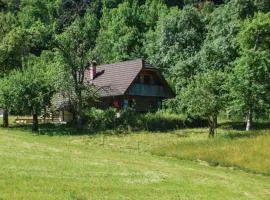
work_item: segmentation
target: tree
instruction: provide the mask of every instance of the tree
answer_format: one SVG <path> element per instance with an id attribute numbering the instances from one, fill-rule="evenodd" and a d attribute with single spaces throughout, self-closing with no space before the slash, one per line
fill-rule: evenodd
<path id="1" fill-rule="evenodd" d="M 72 87 L 77 100 L 75 107 L 76 113 L 76 124 L 78 129 L 82 129 L 83 105 L 83 92 L 85 89 L 85 76 L 84 78 L 85 71 L 89 66 L 91 61 L 93 58 L 92 52 L 95 42 L 97 28 L 96 27 L 96 17 L 88 13 L 82 18 L 78 17 L 69 27 L 68 26 L 62 34 L 56 36 L 56 45 L 59 52 L 65 69 L 69 74 L 72 80 Z"/>
<path id="2" fill-rule="evenodd" d="M 96 43 L 95 51 L 99 61 L 103 63 L 115 62 L 120 61 L 141 57 L 142 38 L 144 30 L 140 28 L 141 21 L 139 19 L 139 6 L 135 1 L 131 3 L 127 1 L 123 3 L 118 5 L 118 7 L 113 9 L 103 8 L 103 14 L 100 23 L 101 27 L 99 33 Z"/>
<path id="3" fill-rule="evenodd" d="M 269 67 L 270 63 L 269 59 L 270 59 L 269 53 L 265 52 L 254 52 L 250 51 L 252 52 L 247 52 L 243 55 L 235 62 L 236 66 L 233 70 L 233 73 L 231 77 L 229 86 L 230 88 L 230 98 L 231 96 L 230 106 L 228 107 L 230 115 L 234 114 L 246 116 L 246 131 L 248 131 L 252 128 L 252 124 L 255 113 L 262 117 L 264 112 L 265 114 L 269 108 L 270 96 L 269 97 L 270 87 L 269 81 L 270 69 Z"/>
<path id="4" fill-rule="evenodd" d="M 25 31 L 25 37 L 23 47 L 23 57 L 27 57 L 29 53 L 39 56 L 43 50 L 47 50 L 52 48 L 51 42 L 53 34 L 55 30 L 55 26 L 58 15 L 57 10 L 60 4 L 59 0 L 55 1 L 45 0 L 30 0 L 26 1 L 21 1 L 21 7 L 20 11 L 18 14 L 19 27 Z"/>
<path id="5" fill-rule="evenodd" d="M 145 3 L 146 4 L 141 5 L 139 14 L 140 20 L 142 23 L 143 27 L 138 27 L 144 32 L 146 32 L 150 30 L 154 30 L 156 27 L 158 21 L 161 17 L 166 15 L 168 13 L 169 9 L 166 5 L 163 0 L 146 0 Z"/>
<path id="6" fill-rule="evenodd" d="M 1 25 L 2 29 L 0 31 L 0 72 L 1 76 L 8 76 L 11 70 L 23 68 L 30 52 L 36 55 L 40 55 L 42 50 L 49 48 L 52 34 L 53 20 L 55 16 L 55 12 L 57 5 L 57 3 L 45 0 L 39 1 L 33 0 L 28 1 L 9 1 L 7 5 L 8 5 L 8 11 L 0 13 Z M 7 115 L 9 111 L 4 109 L 4 126 L 8 125 L 8 119 Z"/>
<path id="7" fill-rule="evenodd" d="M 9 77 L 4 77 L 0 79 L 0 108 L 4 109 L 3 110 L 3 127 L 7 127 L 9 126 L 9 122 L 8 117 L 9 113 L 7 113 L 11 110 L 13 103 L 13 98 L 11 98 L 12 94 L 11 95 L 12 88 L 11 81 L 10 83 Z"/>
<path id="8" fill-rule="evenodd" d="M 146 54 L 150 63 L 154 64 L 167 73 L 177 62 L 182 61 L 196 54 L 196 53 L 200 48 L 205 36 L 205 29 L 203 20 L 199 12 L 195 8 L 191 7 L 186 7 L 181 11 L 175 8 L 171 8 L 169 13 L 158 21 L 157 24 L 156 30 L 148 33 L 146 42 L 145 46 Z"/>
<path id="9" fill-rule="evenodd" d="M 205 38 L 205 23 L 201 14 L 193 7 L 189 7 L 187 6 L 181 11 L 175 8 L 171 8 L 169 13 L 161 17 L 157 24 L 156 30 L 148 32 L 145 46 L 145 50 L 148 57 L 148 61 L 154 64 L 160 68 L 176 90 L 177 98 L 174 99 L 174 104 L 178 104 L 180 99 L 181 90 L 187 86 L 194 75 L 200 71 L 198 66 L 200 66 L 198 54 Z"/>
<path id="10" fill-rule="evenodd" d="M 207 34 L 201 49 L 199 53 L 199 64 L 201 69 L 213 68 L 218 69 L 227 69 L 232 67 L 233 61 L 237 58 L 238 54 L 237 50 L 238 46 L 235 39 L 237 34 L 240 30 L 242 24 L 242 20 L 253 15 L 255 10 L 254 6 L 251 0 L 232 0 L 226 4 L 221 6 L 217 8 L 212 12 L 205 16 L 207 24 Z"/>
<path id="11" fill-rule="evenodd" d="M 78 17 L 82 17 L 89 11 L 90 5 L 93 1 L 94 0 L 62 0 L 59 6 L 58 12 L 60 16 L 59 17 L 57 27 L 57 31 L 61 32 L 64 28 L 68 26 Z"/>
<path id="12" fill-rule="evenodd" d="M 270 12 L 270 1 L 268 0 L 254 0 L 254 3 L 258 11 L 265 12 L 265 13 Z"/>
<path id="13" fill-rule="evenodd" d="M 247 5 L 252 5 L 250 1 L 243 2 L 240 0 L 233 0 L 226 4 L 213 9 L 209 4 L 210 8 L 205 7 L 202 11 L 205 20 L 207 32 L 206 36 L 199 50 L 195 52 L 195 54 L 185 60 L 179 60 L 177 64 L 170 71 L 170 78 L 173 82 L 175 86 L 177 95 L 174 104 L 181 104 L 181 93 L 185 92 L 186 88 L 193 80 L 195 76 L 208 71 L 209 70 L 217 70 L 223 72 L 225 74 L 232 70 L 234 62 L 238 55 L 237 49 L 238 45 L 235 40 L 236 36 L 240 29 L 242 18 L 253 14 L 252 13 Z"/>
<path id="14" fill-rule="evenodd" d="M 7 33 L 5 35 L 0 44 L 0 63 L 1 67 L 0 72 L 2 76 L 7 76 L 12 70 L 16 69 L 20 69 L 25 67 L 30 52 L 36 53 L 38 56 L 41 52 L 42 46 L 49 41 L 44 39 L 47 32 L 45 27 L 41 23 L 37 22 L 36 24 L 27 29 L 17 26 L 12 29 Z M 7 115 L 9 111 L 4 109 L 4 126 L 6 127 L 8 124 L 8 119 Z"/>
<path id="15" fill-rule="evenodd" d="M 235 111 L 238 113 L 245 113 L 247 122 L 246 127 L 247 132 L 251 129 L 254 114 L 260 112 L 267 110 L 270 100 L 269 91 L 270 93 L 270 82 L 269 84 L 270 71 L 270 14 L 265 14 L 259 13 L 254 16 L 254 18 L 245 20 L 242 30 L 238 34 L 237 38 L 240 48 L 240 57 L 236 60 L 230 85 L 231 91 L 232 105 L 230 108 L 231 111 Z"/>
<path id="16" fill-rule="evenodd" d="M 20 6 L 20 10 L 18 13 L 18 20 L 19 20 L 22 27 L 30 28 L 28 27 L 30 27 L 38 21 L 48 26 L 52 26 L 58 16 L 58 15 L 57 11 L 60 5 L 60 0 L 50 1 L 52 0 L 28 0 L 26 1 L 21 1 Z"/>
<path id="17" fill-rule="evenodd" d="M 42 109 L 50 105 L 51 98 L 55 90 L 54 84 L 56 81 L 56 72 L 52 64 L 53 56 L 49 53 L 44 53 L 39 57 L 33 57 L 35 56 L 29 58 L 27 64 L 24 69 L 15 71 L 10 75 L 8 80 L 12 86 L 11 95 L 9 98 L 13 99 L 12 106 L 15 112 L 27 114 L 32 114 L 33 118 L 33 124 L 32 129 L 34 132 L 38 131 L 38 117 L 41 113 Z"/>
<path id="18" fill-rule="evenodd" d="M 223 72 L 210 70 L 206 72 L 196 75 L 189 85 L 183 89 L 180 95 L 180 100 L 181 104 L 178 104 L 183 111 L 189 115 L 203 117 L 207 118 L 209 125 L 209 137 L 214 137 L 217 125 L 217 117 L 220 112 L 224 107 L 225 102 L 226 98 L 225 97 L 226 91 L 224 85 L 225 76 Z"/>
<path id="19" fill-rule="evenodd" d="M 0 35 L 0 76 L 2 77 L 6 75 L 9 71 L 15 68 L 17 68 L 22 65 L 21 64 L 20 51 L 18 50 L 21 43 L 21 35 L 22 37 L 21 31 L 17 28 L 18 24 L 17 18 L 16 17 L 13 13 L 9 12 L 1 12 L 0 15 L 0 28 L 1 26 Z M 8 127 L 9 122 L 8 121 L 8 115 L 9 111 L 7 105 L 8 99 L 4 99 L 2 98 L 7 98 L 7 92 L 6 88 L 7 84 L 6 80 L 3 80 L 2 84 L 5 84 L 0 88 L 1 96 L 1 101 L 3 112 L 3 127 Z"/>

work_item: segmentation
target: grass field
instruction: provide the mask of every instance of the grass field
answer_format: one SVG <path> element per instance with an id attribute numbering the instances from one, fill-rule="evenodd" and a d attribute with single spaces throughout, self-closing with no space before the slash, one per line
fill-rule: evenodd
<path id="1" fill-rule="evenodd" d="M 266 175 L 270 176 L 270 134 L 269 136 L 270 131 L 253 131 L 248 134 L 239 132 L 228 134 L 221 134 L 218 138 L 198 141 L 194 140 L 183 140 L 168 144 L 161 145 L 158 147 L 152 150 L 152 153 L 162 156 L 166 156 L 175 157 L 180 159 L 195 160 L 200 160 L 208 162 L 211 165 L 215 166 L 219 165 L 222 166 L 238 168 L 248 172 L 257 173 Z"/>
<path id="2" fill-rule="evenodd" d="M 259 133 L 255 131 L 251 136 L 241 135 L 238 131 L 227 136 L 222 133 L 215 139 L 208 140 L 206 130 L 202 129 L 191 129 L 176 131 L 168 133 L 145 133 L 122 135 L 60 136 L 34 135 L 29 132 L 17 129 L 0 129 L 0 199 L 184 199 L 259 199 L 270 199 L 270 176 L 260 174 L 269 172 L 269 158 L 270 142 L 268 132 Z M 202 161 L 198 162 L 198 159 L 210 162 L 217 161 L 220 165 L 233 166 L 242 167 L 259 174 L 250 173 L 241 170 L 224 167 L 213 167 Z M 252 154 L 248 161 L 249 156 L 242 156 L 239 163 L 234 163 L 238 156 Z M 263 164 L 253 164 L 258 161 Z M 251 147 L 256 144 L 256 148 Z M 236 156 L 232 157 L 235 152 Z"/>

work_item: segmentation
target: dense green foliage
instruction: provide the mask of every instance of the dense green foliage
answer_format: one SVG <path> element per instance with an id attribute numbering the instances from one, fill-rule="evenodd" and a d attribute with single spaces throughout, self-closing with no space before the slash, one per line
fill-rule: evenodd
<path id="1" fill-rule="evenodd" d="M 232 102 L 230 109 L 233 111 L 239 111 L 247 114 L 248 122 L 252 120 L 253 115 L 261 116 L 269 110 L 270 94 L 270 86 L 269 82 L 270 72 L 270 13 L 267 14 L 257 13 L 252 20 L 248 19 L 244 22 L 243 26 L 236 38 L 240 47 L 239 57 L 235 61 L 235 65 L 232 76 L 230 76 L 230 86 Z M 250 125 L 249 123 L 247 125 L 246 129 L 250 130 Z"/>
<path id="2" fill-rule="evenodd" d="M 85 111 L 85 119 L 88 125 L 89 129 L 95 132 L 97 131 L 114 130 L 119 133 L 125 133 L 128 131 L 144 131 L 142 130 L 151 131 L 170 131 L 175 130 L 180 128 L 195 127 L 203 127 L 207 125 L 207 121 L 200 118 L 194 118 L 183 116 L 166 111 L 159 111 L 155 113 L 140 114 L 136 113 L 133 109 L 128 109 L 121 112 L 117 115 L 118 111 L 115 109 L 110 109 L 104 110 L 92 108 Z"/>
<path id="3" fill-rule="evenodd" d="M 217 71 L 209 71 L 204 73 L 196 75 L 194 78 L 194 82 L 190 83 L 182 93 L 181 92 L 180 100 L 182 103 L 183 108 L 182 109 L 193 116 L 202 116 L 208 119 L 210 128 L 209 132 L 210 136 L 215 136 L 215 131 L 217 124 L 217 119 L 218 115 L 223 108 L 225 104 L 225 100 L 224 93 L 225 93 L 223 83 L 226 79 L 224 73 Z"/>
<path id="4" fill-rule="evenodd" d="M 173 108 L 177 113 L 184 114 L 194 117 L 204 117 L 209 120 L 210 132 L 212 136 L 216 126 L 214 120 L 220 112 L 228 112 L 228 116 L 241 116 L 247 120 L 247 130 L 251 129 L 253 118 L 268 117 L 270 101 L 269 99 L 270 87 L 268 82 L 270 70 L 269 62 L 270 42 L 270 5 L 268 0 L 237 0 L 223 1 L 185 0 L 181 1 L 169 0 L 76 0 L 40 0 L 5 0 L 0 3 L 0 70 L 1 82 L 0 105 L 7 112 L 13 110 L 19 112 L 28 113 L 33 103 L 26 100 L 28 106 L 22 106 L 20 111 L 16 107 L 16 103 L 22 100 L 18 93 L 13 93 L 8 89 L 10 82 L 15 81 L 14 74 L 20 79 L 39 95 L 46 93 L 46 101 L 40 96 L 35 104 L 38 108 L 49 106 L 48 100 L 56 93 L 63 92 L 74 97 L 74 111 L 77 117 L 77 128 L 81 127 L 83 114 L 86 107 L 84 99 L 94 102 L 96 98 L 94 87 L 85 87 L 84 80 L 84 72 L 92 60 L 96 60 L 100 63 L 107 63 L 132 59 L 141 57 L 161 70 L 168 81 L 176 92 L 176 98 L 168 102 L 167 107 Z M 41 81 L 38 74 L 48 74 L 46 65 L 42 65 L 45 50 L 54 56 L 55 66 L 53 79 L 43 79 L 40 87 L 32 87 L 36 79 Z M 35 98 L 37 94 L 26 91 L 27 95 Z M 52 81 L 54 79 L 53 90 L 49 89 Z M 34 75 L 27 78 L 29 72 Z"/>
<path id="5" fill-rule="evenodd" d="M 38 131 L 38 115 L 47 108 L 50 104 L 52 95 L 55 91 L 55 87 L 54 84 L 56 76 L 56 71 L 53 67 L 53 55 L 44 53 L 39 57 L 29 57 L 27 64 L 21 71 L 14 71 L 3 83 L 5 87 L 4 88 L 2 96 L 5 107 L 15 112 L 20 113 L 33 115 L 33 131 Z M 16 97 L 11 99 L 6 97 L 5 95 Z M 7 98 L 10 101 L 6 101 Z"/>

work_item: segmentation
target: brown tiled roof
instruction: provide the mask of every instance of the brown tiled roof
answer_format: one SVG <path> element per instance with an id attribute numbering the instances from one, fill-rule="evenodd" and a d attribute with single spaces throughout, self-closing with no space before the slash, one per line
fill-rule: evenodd
<path id="1" fill-rule="evenodd" d="M 98 65 L 96 69 L 96 76 L 93 81 L 93 84 L 98 88 L 100 88 L 100 96 L 104 97 L 109 96 L 116 96 L 123 95 L 141 70 L 142 70 L 143 66 L 143 60 L 141 59 L 135 59 L 137 60 L 126 61 L 112 64 Z M 90 81 L 89 78 L 89 71 L 86 71 L 85 75 L 86 80 Z"/>

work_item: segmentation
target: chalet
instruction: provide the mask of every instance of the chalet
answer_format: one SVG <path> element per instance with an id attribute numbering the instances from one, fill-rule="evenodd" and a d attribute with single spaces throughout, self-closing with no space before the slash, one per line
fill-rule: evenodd
<path id="1" fill-rule="evenodd" d="M 152 65 L 147 64 L 141 59 L 135 59 L 137 60 L 128 61 L 112 64 L 101 65 L 97 66 L 94 62 L 86 72 L 85 75 L 87 81 L 91 82 L 98 88 L 104 88 L 100 90 L 100 96 L 103 102 L 101 107 L 105 108 L 110 107 L 114 107 L 120 109 L 124 109 L 131 106 L 138 112 L 144 112 L 156 110 L 162 106 L 162 101 L 165 99 L 174 97 L 174 93 L 158 69 L 151 66 Z"/>
<path id="2" fill-rule="evenodd" d="M 162 107 L 162 100 L 174 97 L 174 93 L 158 69 L 146 63 L 141 59 L 135 59 L 137 60 L 126 61 L 112 64 L 98 65 L 93 62 L 89 68 L 85 72 L 85 82 L 93 84 L 98 88 L 102 88 L 99 91 L 99 96 L 101 99 L 99 107 L 104 108 L 114 107 L 120 110 L 132 107 L 138 112 L 144 112 L 155 111 Z M 62 111 L 62 117 L 61 121 L 68 121 L 71 119 L 71 115 L 66 112 Z"/>

